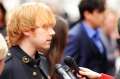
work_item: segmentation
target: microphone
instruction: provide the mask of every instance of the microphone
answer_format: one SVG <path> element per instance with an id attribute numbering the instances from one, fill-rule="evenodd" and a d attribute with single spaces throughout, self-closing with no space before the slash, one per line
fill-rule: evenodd
<path id="1" fill-rule="evenodd" d="M 71 56 L 66 56 L 64 59 L 64 63 L 68 66 L 73 70 L 76 72 L 74 73 L 80 74 L 79 71 L 80 70 L 78 65 L 76 63 L 74 59 L 75 58 L 69 57 Z"/>
<path id="2" fill-rule="evenodd" d="M 63 67 L 68 74 L 71 78 L 72 79 L 78 79 L 76 77 L 72 72 L 70 68 L 66 65 Z"/>
<path id="3" fill-rule="evenodd" d="M 71 77 L 67 74 L 65 70 L 62 66 L 61 64 L 56 64 L 56 68 L 58 73 L 65 79 L 71 79 Z"/>
<path id="4" fill-rule="evenodd" d="M 74 59 L 75 58 L 69 57 L 71 56 L 66 56 L 64 59 L 64 63 L 68 66 L 73 70 L 76 71 L 74 73 L 76 74 L 74 75 L 79 74 L 80 76 L 79 70 L 80 70 L 78 65 L 76 63 Z M 83 76 L 87 78 L 85 79 L 90 79 L 86 76 Z M 76 76 L 77 78 L 78 79 L 79 79 L 77 76 Z"/>

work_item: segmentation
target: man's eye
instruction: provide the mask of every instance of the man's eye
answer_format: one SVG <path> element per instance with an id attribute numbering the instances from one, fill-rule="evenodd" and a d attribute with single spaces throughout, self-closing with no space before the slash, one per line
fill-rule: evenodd
<path id="1" fill-rule="evenodd" d="M 48 29 L 48 27 L 44 27 L 44 29 Z"/>

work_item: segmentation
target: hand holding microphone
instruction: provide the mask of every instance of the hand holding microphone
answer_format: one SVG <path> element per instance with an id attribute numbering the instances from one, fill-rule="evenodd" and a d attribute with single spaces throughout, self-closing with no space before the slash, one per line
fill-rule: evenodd
<path id="1" fill-rule="evenodd" d="M 66 58 L 65 56 L 64 63 L 69 66 L 72 70 L 74 70 L 76 76 L 80 78 L 78 79 L 99 79 L 101 75 L 101 74 L 98 73 L 86 68 L 80 67 L 79 68 L 74 59 L 75 58 L 73 58 L 69 56 L 67 56 Z"/>
<path id="2" fill-rule="evenodd" d="M 80 70 L 74 59 L 75 58 L 69 57 L 71 56 L 66 56 L 64 60 L 64 62 L 67 66 L 71 67 L 70 68 L 73 72 L 77 79 L 87 79 L 85 77 L 81 76 L 80 72 L 79 74 Z"/>
<path id="3" fill-rule="evenodd" d="M 80 70 L 78 66 L 73 58 L 69 56 L 66 56 L 64 60 L 64 63 L 68 66 L 73 70 L 75 71 L 75 74 L 80 74 L 79 71 Z"/>
<path id="4" fill-rule="evenodd" d="M 79 67 L 80 69 L 79 73 L 82 75 L 86 76 L 90 79 L 99 79 L 101 76 L 101 74 L 93 71 L 87 68 Z"/>

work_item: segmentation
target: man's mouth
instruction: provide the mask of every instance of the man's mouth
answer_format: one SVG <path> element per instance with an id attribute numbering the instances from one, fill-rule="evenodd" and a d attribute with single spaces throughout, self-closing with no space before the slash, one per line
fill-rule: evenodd
<path id="1" fill-rule="evenodd" d="M 49 43 L 51 43 L 51 39 L 46 41 Z"/>

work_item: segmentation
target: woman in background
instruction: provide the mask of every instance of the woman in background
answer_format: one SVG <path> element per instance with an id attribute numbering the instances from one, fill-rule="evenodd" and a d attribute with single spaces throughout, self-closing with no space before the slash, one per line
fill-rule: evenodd
<path id="1" fill-rule="evenodd" d="M 53 38 L 50 49 L 48 52 L 48 57 L 47 58 L 49 59 L 50 65 L 50 69 L 49 67 L 50 71 L 49 69 L 50 73 L 49 71 L 51 78 L 52 79 L 60 79 L 60 77 L 56 72 L 55 68 L 55 64 L 56 64 L 60 63 L 63 56 L 64 50 L 66 43 L 67 38 L 68 26 L 67 22 L 61 17 L 57 16 L 56 19 L 56 25 L 54 29 L 55 31 L 55 36 Z"/>

